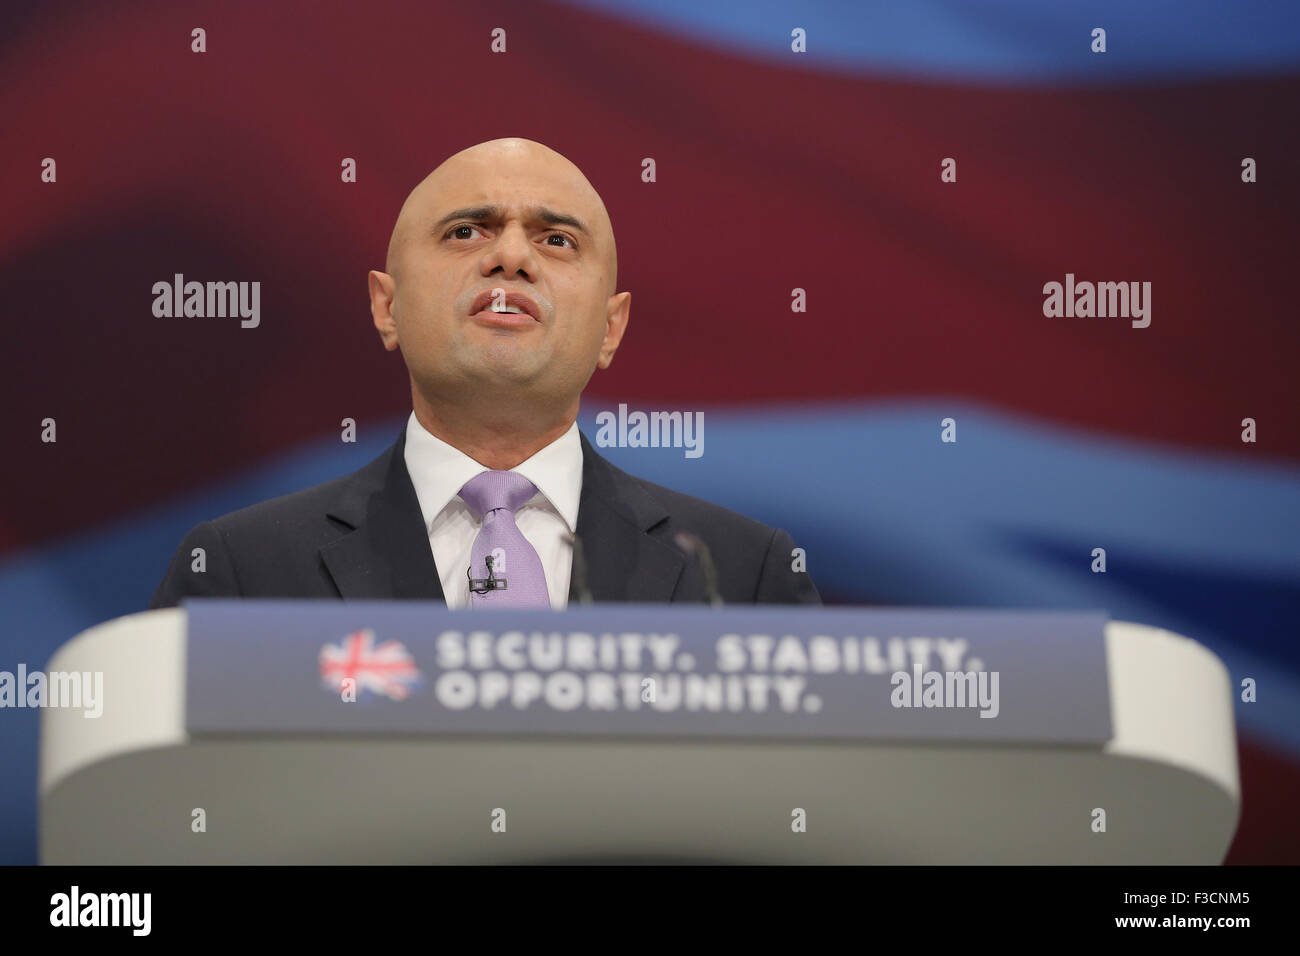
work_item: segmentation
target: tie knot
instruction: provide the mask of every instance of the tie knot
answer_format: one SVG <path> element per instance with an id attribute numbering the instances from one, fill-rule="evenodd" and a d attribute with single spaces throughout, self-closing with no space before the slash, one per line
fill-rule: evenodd
<path id="1" fill-rule="evenodd" d="M 489 470 L 481 473 L 464 485 L 459 494 L 477 517 L 482 518 L 494 510 L 503 509 L 513 513 L 538 492 L 536 486 L 523 475 L 511 471 Z"/>

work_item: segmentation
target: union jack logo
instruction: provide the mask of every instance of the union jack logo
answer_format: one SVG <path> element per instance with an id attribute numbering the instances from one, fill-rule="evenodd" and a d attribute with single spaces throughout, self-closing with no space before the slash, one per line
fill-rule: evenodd
<path id="1" fill-rule="evenodd" d="M 325 688 L 337 694 L 341 692 L 344 679 L 353 678 L 357 691 L 370 691 L 397 701 L 404 700 L 420 682 L 421 675 L 410 654 L 403 644 L 392 639 L 375 646 L 375 635 L 372 629 L 364 629 L 349 634 L 338 644 L 327 643 L 320 649 L 319 662 L 322 681 Z"/>

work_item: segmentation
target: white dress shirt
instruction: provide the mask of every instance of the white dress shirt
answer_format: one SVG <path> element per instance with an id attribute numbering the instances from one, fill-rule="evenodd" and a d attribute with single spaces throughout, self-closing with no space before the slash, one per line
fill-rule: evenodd
<path id="1" fill-rule="evenodd" d="M 482 525 L 458 493 L 469 480 L 489 469 L 427 431 L 412 412 L 406 427 L 404 457 L 417 497 L 448 608 L 458 609 L 471 607 L 466 573 L 474 541 Z M 546 578 L 552 609 L 566 609 L 572 565 L 572 545 L 567 537 L 575 532 L 581 491 L 583 455 L 576 421 L 564 434 L 510 471 L 524 475 L 539 491 L 515 512 L 517 527 L 539 555 Z"/>

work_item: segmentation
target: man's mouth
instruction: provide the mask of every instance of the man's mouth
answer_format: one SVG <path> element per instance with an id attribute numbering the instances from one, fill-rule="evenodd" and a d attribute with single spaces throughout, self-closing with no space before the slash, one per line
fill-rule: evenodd
<path id="1" fill-rule="evenodd" d="M 470 309 L 471 316 L 476 317 L 488 316 L 503 321 L 522 322 L 525 318 L 540 322 L 540 310 L 536 302 L 528 295 L 519 291 L 508 291 L 501 286 L 478 293 Z M 518 316 L 518 319 L 506 320 L 505 316 Z"/>

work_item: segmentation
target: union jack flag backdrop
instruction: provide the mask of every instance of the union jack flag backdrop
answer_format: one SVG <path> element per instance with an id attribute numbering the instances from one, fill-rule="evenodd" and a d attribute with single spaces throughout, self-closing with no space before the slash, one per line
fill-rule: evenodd
<path id="1" fill-rule="evenodd" d="M 677 449 L 607 449 L 616 465 L 791 530 L 828 602 L 1099 609 L 1196 638 L 1258 686 L 1258 702 L 1237 704 L 1245 809 L 1230 862 L 1300 862 L 1300 644 L 1300 443 L 1294 260 L 1299 206 L 1300 6 L 1271 0 L 1044 3 L 1034 0 L 892 2 L 591 0 L 467 3 L 79 3 L 57 0 L 7 12 L 0 38 L 5 332 L 4 427 L 9 505 L 0 532 L 1 661 L 40 666 L 60 643 L 92 624 L 144 608 L 183 532 L 199 521 L 360 468 L 394 440 L 411 406 L 401 357 L 381 349 L 368 314 L 365 271 L 382 265 L 391 224 L 408 190 L 453 151 L 510 134 L 546 142 L 585 170 L 611 210 L 633 316 L 616 364 L 591 380 L 579 423 L 591 437 L 595 412 L 616 407 L 705 411 L 705 454 L 690 460 Z M 0 862 L 35 862 L 36 714 L 1 713 Z M 261 281 L 261 322 L 153 316 L 151 286 L 178 273 L 200 280 Z M 1044 287 L 1066 279 L 1151 282 L 1151 322 L 1044 315 Z M 341 419 L 358 422 L 357 444 L 339 442 Z M 44 419 L 58 421 L 58 443 L 39 441 Z M 489 52 L 493 29 L 506 29 L 507 53 Z M 194 27 L 206 28 L 207 53 L 190 51 Z M 41 182 L 43 159 L 57 160 L 58 182 Z M 341 182 L 343 159 L 357 160 L 357 182 Z M 958 442 L 939 442 L 943 420 L 954 420 Z M 807 312 L 791 312 L 793 289 L 805 290 Z M 1107 551 L 1106 573 L 1091 571 L 1095 548 Z M 643 159 L 655 159 L 656 181 L 642 181 Z"/>

